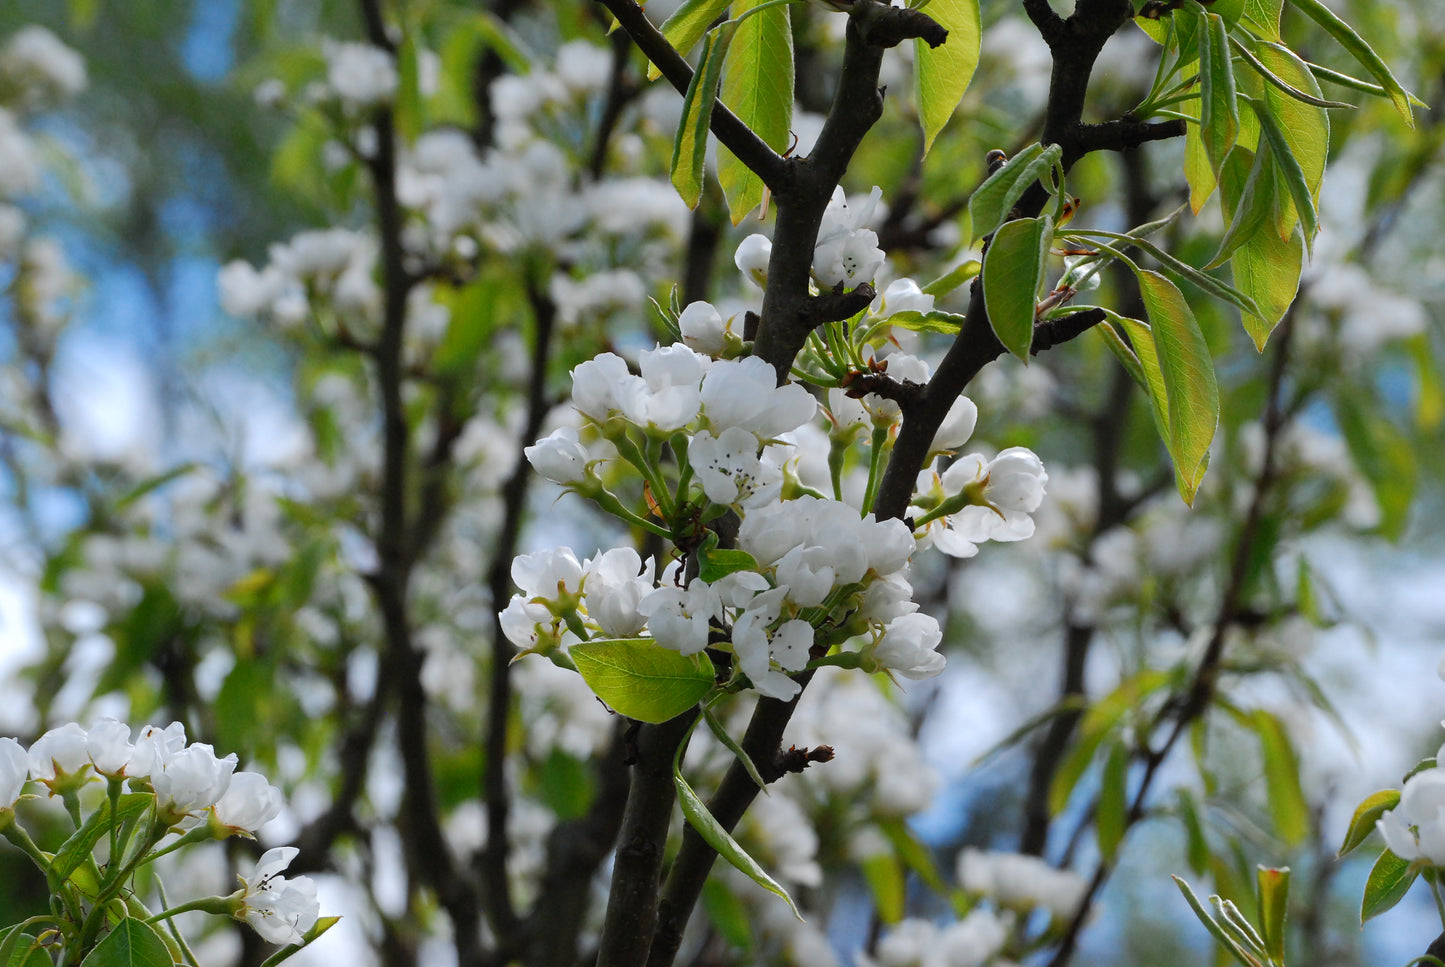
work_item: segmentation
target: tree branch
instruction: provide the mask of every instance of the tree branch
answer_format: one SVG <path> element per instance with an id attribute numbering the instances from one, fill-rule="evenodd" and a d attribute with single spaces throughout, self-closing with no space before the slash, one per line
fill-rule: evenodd
<path id="1" fill-rule="evenodd" d="M 685 94 L 691 83 L 694 73 L 683 57 L 651 22 L 641 7 L 633 0 L 597 0 L 605 6 L 638 47 L 680 93 Z M 787 162 L 719 100 L 713 105 L 710 127 L 716 138 L 754 173 L 774 192 L 779 191 L 787 175 Z"/>

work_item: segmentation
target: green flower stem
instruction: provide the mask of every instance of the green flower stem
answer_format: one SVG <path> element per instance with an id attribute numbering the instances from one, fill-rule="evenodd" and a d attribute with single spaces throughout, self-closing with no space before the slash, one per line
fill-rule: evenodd
<path id="1" fill-rule="evenodd" d="M 171 919 L 181 914 L 194 911 L 199 911 L 222 916 L 231 917 L 244 906 L 245 889 L 239 890 L 227 897 L 213 896 L 201 898 L 185 902 L 154 915 L 145 920 L 147 924 L 154 925 Z"/>
<path id="2" fill-rule="evenodd" d="M 875 426 L 871 435 L 869 472 L 862 506 L 869 509 L 873 506 L 881 480 L 881 473 L 885 457 L 890 449 L 886 446 L 888 442 L 889 432 L 887 427 Z"/>
<path id="3" fill-rule="evenodd" d="M 69 788 L 63 788 L 61 792 L 61 798 L 65 808 L 74 823 L 74 828 L 78 830 L 84 824 L 77 790 Z"/>
<path id="4" fill-rule="evenodd" d="M 639 472 L 647 483 L 665 518 L 670 519 L 674 511 L 671 492 L 655 466 L 637 444 L 625 431 L 607 435 L 617 448 L 620 455 Z"/>
<path id="5" fill-rule="evenodd" d="M 112 820 L 110 827 L 110 851 L 109 855 L 113 864 L 121 859 L 119 823 L 113 821 L 118 813 L 119 803 L 124 779 L 117 777 L 108 777 L 107 782 L 107 794 Z"/>
<path id="6" fill-rule="evenodd" d="M 48 876 L 50 869 L 50 857 L 39 849 L 24 828 L 14 821 L 13 811 L 8 811 L 10 821 L 4 825 L 0 832 L 5 838 L 31 858 L 40 870 Z"/>
<path id="7" fill-rule="evenodd" d="M 671 539 L 671 531 L 653 521 L 640 516 L 625 507 L 617 496 L 604 488 L 601 492 L 593 497 L 598 506 L 610 514 L 630 524 L 644 529 L 653 534 L 665 539 Z"/>
<path id="8" fill-rule="evenodd" d="M 1445 927 L 1445 900 L 1442 896 L 1439 885 L 1435 877 L 1428 877 L 1427 880 L 1437 908 L 1437 912 L 1440 917 L 1443 929 Z"/>

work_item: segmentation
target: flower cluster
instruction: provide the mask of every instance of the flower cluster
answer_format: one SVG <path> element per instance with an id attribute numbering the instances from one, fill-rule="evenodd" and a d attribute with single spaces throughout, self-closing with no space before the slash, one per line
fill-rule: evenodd
<path id="1" fill-rule="evenodd" d="M 1402 859 L 1409 861 L 1420 860 L 1433 867 L 1445 867 L 1445 764 L 1445 745 L 1436 755 L 1436 766 L 1418 771 L 1406 780 L 1401 791 L 1398 805 L 1381 816 L 1376 825 L 1389 850 Z"/>
<path id="2" fill-rule="evenodd" d="M 114 719 L 102 719 L 88 731 L 75 722 L 47 731 L 34 742 L 22 760 L 14 750 L 24 751 L 13 738 L 0 741 L 0 807 L 12 809 L 27 778 L 45 786 L 51 795 L 73 794 L 90 782 L 101 780 L 129 780 L 134 791 L 149 790 L 155 795 L 157 818 L 168 827 L 189 828 L 205 817 L 219 836 L 238 835 L 252 837 L 256 830 L 279 814 L 282 807 L 281 792 L 258 773 L 236 772 L 237 759 L 234 753 L 219 759 L 210 744 L 186 742 L 184 727 L 178 721 L 162 729 L 151 724 L 143 727 L 133 743 L 130 727 Z"/>
<path id="3" fill-rule="evenodd" d="M 253 839 L 255 831 L 278 815 L 283 805 L 280 791 L 258 773 L 236 772 L 237 756 L 217 757 L 209 744 L 187 742 L 184 727 L 177 722 L 163 728 L 147 724 L 133 739 L 130 727 L 114 719 L 101 719 L 89 731 L 72 722 L 44 733 L 27 750 L 14 738 L 0 738 L 0 831 L 48 872 L 55 856 L 41 852 L 18 822 L 14 811 L 28 782 L 39 783 L 52 796 L 61 797 L 76 824 L 82 823 L 81 790 L 93 783 L 108 783 L 108 802 L 119 803 L 123 795 L 143 796 L 148 821 L 135 824 L 116 818 L 108 840 L 113 852 L 99 891 L 114 896 L 138 867 L 181 846 L 238 835 Z M 228 914 L 253 925 L 265 940 L 280 944 L 302 943 L 319 918 L 316 885 L 306 876 L 288 880 L 280 874 L 299 853 L 294 847 L 269 849 L 235 895 L 191 901 L 154 916 L 153 922 L 191 909 Z M 171 833 L 181 836 L 163 848 L 156 849 Z M 130 909 L 139 910 L 140 899 L 131 897 Z"/>
<path id="4" fill-rule="evenodd" d="M 1088 888 L 1087 880 L 1072 871 L 1057 869 L 1038 857 L 1012 853 L 990 852 L 967 848 L 959 854 L 957 868 L 959 884 L 970 894 L 992 898 L 998 906 L 1026 915 L 1036 908 L 1046 909 L 1055 921 L 1064 921 L 1076 914 Z"/>

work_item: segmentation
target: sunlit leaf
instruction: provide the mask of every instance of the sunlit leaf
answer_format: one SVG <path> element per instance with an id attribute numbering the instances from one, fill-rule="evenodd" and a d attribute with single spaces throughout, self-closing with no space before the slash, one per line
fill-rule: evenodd
<path id="1" fill-rule="evenodd" d="M 683 115 L 676 134 L 670 170 L 672 183 L 689 207 L 695 208 L 701 196 L 705 158 L 712 111 L 716 98 L 722 65 L 737 25 L 737 21 L 727 21 L 706 35 L 700 64 L 685 95 Z"/>
<path id="2" fill-rule="evenodd" d="M 914 75 L 916 100 L 924 136 L 924 151 L 927 152 L 963 97 L 977 66 L 980 54 L 981 26 L 978 0 L 929 0 L 926 14 L 948 31 L 947 41 L 935 49 L 922 40 L 915 40 Z"/>
<path id="3" fill-rule="evenodd" d="M 683 814 L 688 823 L 719 856 L 760 886 L 782 898 L 800 921 L 802 917 L 788 892 L 753 859 L 715 818 L 682 775 L 675 761 L 673 774 L 674 784 Z"/>
<path id="4" fill-rule="evenodd" d="M 787 4 L 755 11 L 741 20 L 725 57 L 719 98 L 769 146 L 781 155 L 789 147 L 794 96 L 793 34 Z M 717 158 L 718 177 L 728 203 L 732 221 L 736 225 L 763 202 L 765 190 L 762 180 L 724 146 L 719 144 Z M 737 0 L 730 14 L 737 19 L 768 0 Z"/>
<path id="5" fill-rule="evenodd" d="M 1337 855 L 1341 857 L 1352 851 L 1376 830 L 1376 823 L 1384 813 L 1396 807 L 1400 800 L 1400 790 L 1389 789 L 1374 793 L 1361 802 L 1352 817 L 1343 841 Z"/>
<path id="6" fill-rule="evenodd" d="M 1051 145 L 1046 148 L 1038 144 L 1032 144 L 1007 161 L 987 178 L 970 199 L 969 210 L 974 238 L 983 238 L 996 231 L 1029 187 L 1047 175 L 1062 156 L 1062 149 L 1057 145 Z"/>
<path id="7" fill-rule="evenodd" d="M 569 649 L 569 654 L 586 684 L 612 709 L 632 719 L 655 724 L 667 721 L 695 706 L 714 686 L 715 670 L 706 655 L 684 656 L 647 637 L 594 641 L 576 644 Z"/>
<path id="8" fill-rule="evenodd" d="M 1219 397 L 1212 359 L 1207 345 L 1192 312 L 1179 289 L 1161 274 L 1144 270 L 1138 277 L 1158 355 L 1158 361 L 1168 399 L 1168 445 L 1175 464 L 1178 489 L 1185 502 L 1191 505 L 1208 463 L 1209 449 L 1218 423 Z"/>
<path id="9" fill-rule="evenodd" d="M 1274 964 L 1284 965 L 1285 941 L 1284 924 L 1288 911 L 1289 868 L 1269 868 L 1260 866 L 1257 870 L 1261 930 L 1265 943 L 1265 949 Z"/>
<path id="10" fill-rule="evenodd" d="M 1311 823 L 1309 806 L 1300 783 L 1298 759 L 1283 725 L 1275 715 L 1264 709 L 1256 709 L 1251 713 L 1252 725 L 1260 740 L 1264 767 L 1269 810 L 1274 821 L 1275 831 L 1286 844 L 1297 845 L 1310 833 Z"/>
<path id="11" fill-rule="evenodd" d="M 1361 924 L 1393 908 L 1405 895 L 1419 874 L 1418 868 L 1388 850 L 1383 851 L 1371 870 L 1364 889 L 1361 908 Z"/>
<path id="12" fill-rule="evenodd" d="M 1223 19 L 1216 14 L 1197 7 L 1198 11 L 1200 102 L 1200 136 L 1212 169 L 1217 173 L 1227 154 L 1234 145 L 1239 129 L 1231 51 Z"/>
<path id="13" fill-rule="evenodd" d="M 1016 357 L 1027 363 L 1032 340 L 1039 288 L 1042 284 L 1052 238 L 1052 219 L 1047 216 L 1007 221 L 996 233 L 984 256 L 982 274 L 983 296 L 989 320 L 995 334 L 1006 349 Z"/>
<path id="14" fill-rule="evenodd" d="M 1308 16 L 1321 26 L 1377 80 L 1400 114 L 1410 126 L 1414 126 L 1410 98 L 1383 60 L 1358 33 L 1319 0 L 1288 0 L 1292 5 Z"/>
<path id="15" fill-rule="evenodd" d="M 662 23 L 661 33 L 680 54 L 687 55 L 703 37 L 712 23 L 728 8 L 730 0 L 686 0 Z M 649 63 L 647 76 L 649 80 L 656 80 L 660 75 L 660 69 Z"/>
<path id="16" fill-rule="evenodd" d="M 90 952 L 81 963 L 81 967 L 171 967 L 174 963 L 164 940 L 153 928 L 142 921 L 132 917 L 125 917 L 111 927 L 110 931 Z"/>

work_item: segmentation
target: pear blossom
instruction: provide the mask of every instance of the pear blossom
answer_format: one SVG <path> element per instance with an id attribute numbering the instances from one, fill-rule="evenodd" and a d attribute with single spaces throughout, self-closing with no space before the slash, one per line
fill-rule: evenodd
<path id="1" fill-rule="evenodd" d="M 759 357 L 750 356 L 735 360 L 717 360 L 709 367 L 701 385 L 702 414 L 713 431 L 720 431 L 733 426 L 742 427 L 764 441 L 795 429 L 810 420 L 816 412 L 816 401 L 803 386 L 792 382 L 778 387 L 776 370 Z"/>
<path id="2" fill-rule="evenodd" d="M 639 359 L 641 376 L 619 384 L 618 398 L 624 415 L 634 424 L 666 432 L 677 430 L 691 422 L 697 417 L 701 401 L 699 386 L 711 360 L 683 344 L 675 344 L 643 352 Z"/>
<path id="3" fill-rule="evenodd" d="M 168 762 L 186 747 L 186 737 L 183 723 L 174 722 L 163 729 L 153 725 L 144 726 L 137 737 L 131 759 L 126 768 L 126 774 L 131 777 L 147 777 Z"/>
<path id="4" fill-rule="evenodd" d="M 581 483 L 585 478 L 588 456 L 586 449 L 579 441 L 577 430 L 571 427 L 561 427 L 535 444 L 524 448 L 524 455 L 541 476 L 554 482 L 565 485 Z"/>
<path id="5" fill-rule="evenodd" d="M 1405 781 L 1398 806 L 1382 814 L 1376 826 L 1390 851 L 1405 861 L 1423 860 L 1434 866 L 1445 867 L 1445 767 L 1438 766 L 1420 771 Z M 1445 746 L 1437 754 L 1437 762 L 1445 762 Z"/>
<path id="6" fill-rule="evenodd" d="M 237 772 L 232 775 L 230 783 L 224 794 L 214 803 L 213 812 L 216 822 L 225 833 L 249 836 L 279 814 L 283 804 L 282 794 L 278 788 L 270 784 L 265 776 L 252 772 Z"/>
<path id="7" fill-rule="evenodd" d="M 328 65 L 327 83 L 348 109 L 355 110 L 386 102 L 393 97 L 398 85 L 398 73 L 392 55 L 384 49 L 367 44 L 346 42 L 338 42 L 327 40 L 322 48 Z"/>
<path id="8" fill-rule="evenodd" d="M 598 422 L 604 422 L 612 413 L 621 410 L 619 388 L 627 388 L 641 380 L 629 371 L 625 360 L 613 353 L 603 353 L 573 368 L 571 373 L 573 404 L 580 413 Z"/>
<path id="9" fill-rule="evenodd" d="M 699 482 L 708 498 L 716 503 L 754 507 L 769 503 L 781 494 L 784 475 L 779 467 L 762 462 L 758 455 L 758 438 L 743 428 L 733 426 L 726 429 L 717 437 L 705 430 L 698 432 L 689 443 L 688 457 Z"/>
<path id="10" fill-rule="evenodd" d="M 126 774 L 126 769 L 135 753 L 135 747 L 130 743 L 131 727 L 112 718 L 105 718 L 96 723 L 87 734 L 87 751 L 97 773 L 108 777 L 117 778 Z"/>
<path id="11" fill-rule="evenodd" d="M 761 288 L 766 288 L 769 264 L 772 250 L 772 242 L 765 236 L 757 233 L 747 236 L 739 245 L 735 254 L 734 261 L 739 271 Z"/>
<path id="12" fill-rule="evenodd" d="M 173 825 L 216 804 L 227 792 L 238 758 L 233 752 L 224 758 L 216 758 L 212 745 L 194 742 L 164 762 L 150 777 L 155 793 L 158 812 Z"/>
<path id="13" fill-rule="evenodd" d="M 832 288 L 840 284 L 848 288 L 872 281 L 887 256 L 879 247 L 876 233 L 864 227 L 871 219 L 881 197 L 881 189 L 875 186 L 867 200 L 855 209 L 850 209 L 843 189 L 839 186 L 835 191 L 824 213 L 814 250 L 813 275 L 821 287 Z"/>
<path id="14" fill-rule="evenodd" d="M 725 323 L 719 312 L 710 302 L 696 301 L 686 306 L 677 318 L 683 344 L 698 352 L 714 358 L 722 356 L 727 347 L 731 320 Z"/>
<path id="15" fill-rule="evenodd" d="M 924 293 L 916 281 L 909 278 L 899 278 L 890 283 L 881 296 L 880 313 L 890 315 L 897 313 L 912 311 L 927 313 L 935 309 L 935 297 Z"/>
<path id="16" fill-rule="evenodd" d="M 936 618 L 918 611 L 897 617 L 886 626 L 882 639 L 874 646 L 872 654 L 881 669 L 895 672 L 909 679 L 920 680 L 937 676 L 945 666 L 945 657 L 935 651 L 943 636 Z"/>
<path id="17" fill-rule="evenodd" d="M 33 743 L 29 751 L 30 773 L 31 777 L 55 788 L 54 784 L 73 777 L 81 777 L 92 765 L 88 750 L 85 730 L 78 724 L 73 722 L 48 731 Z"/>
<path id="18" fill-rule="evenodd" d="M 934 522 L 927 530 L 927 538 L 945 554 L 962 558 L 976 556 L 980 544 L 988 541 L 1009 542 L 1022 540 L 1034 535 L 1034 523 L 1031 515 L 1042 503 L 1048 476 L 1039 458 L 1027 448 L 1016 447 L 1005 450 L 989 462 L 976 453 L 957 459 L 941 476 L 926 473 L 920 477 L 919 492 L 929 490 L 928 478 L 934 477 L 938 489 L 948 498 L 967 497 L 968 503 L 941 521 Z"/>
<path id="19" fill-rule="evenodd" d="M 314 926 L 319 916 L 319 905 L 315 883 L 309 877 L 299 876 L 288 880 L 282 873 L 300 852 L 296 847 L 279 847 L 268 850 L 261 856 L 249 878 L 242 878 L 244 889 L 241 896 L 241 905 L 235 916 L 251 925 L 264 940 L 276 944 L 297 944 L 303 942 L 305 933 Z"/>
<path id="20" fill-rule="evenodd" d="M 931 449 L 935 451 L 956 449 L 968 441 L 976 427 L 978 412 L 976 404 L 966 396 L 959 396 L 951 406 L 935 434 Z"/>
<path id="21" fill-rule="evenodd" d="M 969 893 L 992 897 L 998 905 L 1026 914 L 1038 906 L 1044 908 L 1057 920 L 1073 917 L 1087 894 L 1088 882 L 1074 871 L 1055 868 L 1040 858 L 1021 854 L 983 851 L 966 847 L 958 856 L 957 872 L 960 885 Z"/>
<path id="22" fill-rule="evenodd" d="M 585 600 L 588 618 L 597 624 L 608 637 L 623 638 L 636 636 L 646 626 L 647 618 L 638 608 L 642 599 L 653 590 L 653 564 L 649 561 L 645 566 L 638 552 L 630 547 L 618 547 L 600 553 L 584 563 L 585 579 Z"/>
<path id="23" fill-rule="evenodd" d="M 692 580 L 686 588 L 667 586 L 667 578 L 664 574 L 664 586 L 653 590 L 638 603 L 638 611 L 647 617 L 647 628 L 657 642 L 684 655 L 698 654 L 707 647 L 712 619 L 720 614 L 722 603 L 717 592 L 701 580 Z"/>
<path id="24" fill-rule="evenodd" d="M 29 776 L 29 758 L 27 752 L 15 738 L 0 738 L 0 811 L 12 809 L 17 801 Z"/>
<path id="25" fill-rule="evenodd" d="M 813 629 L 808 622 L 795 619 L 787 621 L 774 632 L 769 632 L 769 628 L 780 616 L 787 588 L 777 587 L 757 594 L 733 623 L 732 644 L 742 670 L 761 694 L 784 701 L 790 700 L 801 691 L 801 686 L 789 676 L 773 669 L 772 664 L 775 657 L 787 662 L 786 669 L 797 671 L 805 667 L 813 638 Z"/>

